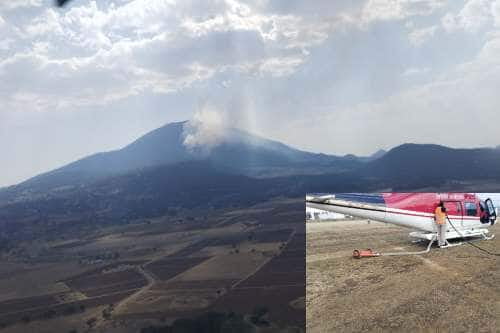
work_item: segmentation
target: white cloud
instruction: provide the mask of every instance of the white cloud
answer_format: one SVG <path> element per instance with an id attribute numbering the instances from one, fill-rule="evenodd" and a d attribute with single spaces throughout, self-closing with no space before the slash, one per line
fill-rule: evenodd
<path id="1" fill-rule="evenodd" d="M 419 68 L 415 67 L 412 67 L 405 70 L 402 75 L 405 76 L 410 77 L 415 75 L 419 75 L 428 73 L 430 70 L 430 68 L 428 67 Z"/>
<path id="2" fill-rule="evenodd" d="M 492 22 L 492 11 L 493 5 L 491 0 L 468 0 L 458 14 L 448 13 L 442 18 L 442 25 L 446 31 L 451 32 L 461 29 L 473 33 L 478 31 L 485 26 Z"/>
<path id="3" fill-rule="evenodd" d="M 0 10 L 11 10 L 20 8 L 31 7 L 38 7 L 42 5 L 44 0 L 5 0 L 0 2 Z"/>
<path id="4" fill-rule="evenodd" d="M 416 29 L 410 32 L 408 35 L 410 42 L 415 46 L 420 46 L 434 36 L 435 33 L 438 28 L 437 26 L 432 26 L 420 29 Z"/>
<path id="5" fill-rule="evenodd" d="M 419 87 L 391 97 L 379 103 L 364 103 L 341 109 L 335 109 L 323 114 L 316 113 L 314 121 L 309 124 L 303 121 L 294 123 L 288 121 L 281 130 L 280 136 L 290 132 L 301 133 L 300 141 L 291 143 L 305 149 L 314 149 L 325 152 L 329 151 L 344 154 L 355 152 L 366 155 L 375 152 L 375 147 L 389 149 L 404 142 L 421 143 L 437 143 L 454 147 L 491 146 L 500 141 L 497 123 L 490 120 L 498 119 L 497 106 L 494 101 L 496 94 L 494 87 L 479 91 L 474 89 L 481 82 L 474 78 L 470 78 L 463 81 L 438 82 L 433 84 Z M 429 125 L 443 122 L 442 125 Z M 459 132 L 460 141 L 456 139 Z"/>
<path id="6" fill-rule="evenodd" d="M 117 100 L 149 91 L 160 93 L 169 93 L 181 90 L 195 82 L 205 80 L 215 73 L 212 69 L 197 63 L 185 64 L 183 73 L 176 75 L 149 70 L 136 65 L 127 58 L 127 49 L 130 45 L 118 43 L 109 51 L 103 51 L 89 57 L 83 58 L 51 59 L 46 54 L 47 44 L 37 43 L 30 52 L 17 55 L 0 62 L 0 73 L 5 80 L 1 82 L 0 105 L 22 110 L 31 109 L 41 110 L 45 109 L 65 109 L 68 105 L 72 107 L 98 105 L 105 105 Z M 117 61 L 113 54 L 122 54 L 125 58 Z M 16 81 L 17 85 L 10 85 L 11 81 Z"/>
<path id="7" fill-rule="evenodd" d="M 0 40 L 0 51 L 8 51 L 11 47 L 12 43 L 13 45 L 14 40 L 10 38 L 8 38 Z"/>
<path id="8" fill-rule="evenodd" d="M 467 77 L 472 76 L 476 77 L 478 81 L 483 77 L 486 79 L 487 77 L 496 78 L 498 82 L 494 85 L 496 89 L 500 83 L 500 31 L 496 31 L 492 32 L 488 35 L 489 37 L 478 54 L 473 60 L 460 65 L 457 77 Z M 484 81 L 481 86 L 485 85 Z"/>
<path id="9" fill-rule="evenodd" d="M 362 154 L 372 153 L 375 149 L 371 143 L 375 137 L 378 148 L 391 148 L 398 144 L 406 142 L 425 143 L 436 143 L 457 147 L 496 146 L 500 139 L 500 131 L 498 131 L 498 87 L 500 83 L 500 32 L 489 33 L 489 39 L 472 60 L 456 66 L 440 75 L 434 75 L 432 81 L 418 85 L 413 85 L 400 93 L 396 93 L 375 103 L 371 102 L 360 103 L 340 108 L 330 108 L 326 111 L 316 111 L 314 120 L 288 121 L 275 137 L 283 137 L 287 132 L 302 133 L 300 140 L 290 142 L 302 148 L 341 153 L 351 153 L 355 151 Z M 409 78 L 428 74 L 431 70 L 425 67 L 421 68 L 414 67 L 406 69 L 403 75 Z M 429 125 L 438 122 L 442 125 Z"/>
<path id="10" fill-rule="evenodd" d="M 254 7 L 234 0 L 216 1 L 203 3 L 186 1 L 181 2 L 154 0 L 146 2 L 136 0 L 125 3 L 98 4 L 95 0 L 83 5 L 76 3 L 65 12 L 51 7 L 45 8 L 27 24 L 18 26 L 12 34 L 17 39 L 16 44 L 26 43 L 26 47 L 17 50 L 0 64 L 0 70 L 4 76 L 2 104 L 29 107 L 29 95 L 38 101 L 32 105 L 62 108 L 67 106 L 100 105 L 145 92 L 162 93 L 173 93 L 210 78 L 218 72 L 231 70 L 248 74 L 276 77 L 290 75 L 297 70 L 309 53 L 307 49 L 322 44 L 343 19 L 309 20 L 293 15 L 280 15 L 257 11 Z M 14 85 L 7 83 L 24 78 L 24 82 Z M 13 99 L 14 94 L 20 94 L 24 98 Z M 64 97 L 54 98 L 64 90 Z M 27 79 L 27 71 L 31 71 L 30 80 Z M 0 45 L 8 46 L 7 41 Z"/>
<path id="11" fill-rule="evenodd" d="M 260 64 L 260 73 L 264 74 L 268 73 L 275 77 L 287 76 L 291 74 L 295 71 L 297 67 L 303 63 L 304 59 L 299 57 L 287 57 L 285 58 L 271 58 L 266 60 Z"/>
<path id="12" fill-rule="evenodd" d="M 500 0 L 496 0 L 498 1 L 494 1 L 491 6 L 492 14 L 494 19 L 494 23 L 496 27 L 500 27 Z"/>
<path id="13" fill-rule="evenodd" d="M 438 9 L 442 8 L 446 4 L 446 0 L 368 0 L 362 10 L 361 17 L 362 24 L 368 24 L 375 21 L 400 20 L 410 17 L 415 16 L 429 15 L 433 13 Z"/>
<path id="14" fill-rule="evenodd" d="M 255 12 L 248 6 L 234 2 L 230 2 L 234 5 L 228 10 L 215 16 L 210 16 L 205 19 L 201 19 L 193 17 L 184 19 L 181 25 L 188 33 L 191 36 L 199 37 L 211 33 L 216 32 L 239 31 L 244 30 L 257 32 L 264 41 L 276 47 L 287 48 L 305 48 L 316 45 L 324 41 L 332 31 L 333 31 L 340 25 L 344 23 L 344 18 L 340 17 L 327 20 L 318 20 L 308 21 L 301 17 L 292 15 L 286 15 L 264 14 Z"/>
<path id="15" fill-rule="evenodd" d="M 449 32 L 456 30 L 458 27 L 458 23 L 456 17 L 451 13 L 447 13 L 446 16 L 445 14 L 441 20 L 441 24 L 442 23 L 444 29 Z"/>

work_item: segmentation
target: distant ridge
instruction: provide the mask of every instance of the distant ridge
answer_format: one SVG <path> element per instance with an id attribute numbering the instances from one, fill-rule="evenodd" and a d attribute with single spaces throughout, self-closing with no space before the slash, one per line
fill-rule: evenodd
<path id="1" fill-rule="evenodd" d="M 387 153 L 387 151 L 383 149 L 380 149 L 368 157 L 368 160 L 372 161 L 378 159 L 383 156 Z"/>
<path id="2" fill-rule="evenodd" d="M 456 149 L 434 144 L 418 144 L 406 143 L 392 149 L 379 158 L 368 163 L 355 172 L 363 176 L 377 179 L 394 184 L 413 183 L 425 186 L 425 182 L 445 181 L 454 180 L 458 181 L 480 179 L 500 179 L 500 150 L 491 148 Z"/>

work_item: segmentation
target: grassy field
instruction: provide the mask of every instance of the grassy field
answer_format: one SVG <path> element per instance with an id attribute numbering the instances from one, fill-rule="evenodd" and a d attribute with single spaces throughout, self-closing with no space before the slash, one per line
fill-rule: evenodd
<path id="1" fill-rule="evenodd" d="M 307 223 L 307 253 L 306 260 L 307 272 L 306 327 L 308 332 L 379 332 L 383 331 L 402 332 L 499 332 L 500 306 L 500 273 L 498 257 L 487 255 L 468 245 L 464 245 L 445 249 L 433 248 L 430 253 L 422 255 L 394 256 L 356 259 L 352 258 L 352 250 L 371 248 L 379 252 L 413 251 L 425 249 L 425 245 L 413 244 L 408 237 L 408 229 L 364 220 Z M 500 250 L 500 236 L 490 241 L 481 241 L 476 244 L 496 252 Z M 499 233 L 500 229 L 496 224 L 491 231 Z"/>

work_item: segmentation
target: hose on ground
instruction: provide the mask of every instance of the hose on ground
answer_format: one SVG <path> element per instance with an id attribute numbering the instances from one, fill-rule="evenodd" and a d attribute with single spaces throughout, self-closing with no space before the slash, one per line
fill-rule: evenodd
<path id="1" fill-rule="evenodd" d="M 490 251 L 470 242 L 465 242 L 465 243 L 470 245 L 481 251 L 482 251 L 490 255 L 496 256 L 500 256 L 500 253 L 495 253 Z M 447 215 L 445 216 L 452 227 L 458 234 L 460 236 L 463 238 L 467 238 L 464 235 L 457 230 Z"/>
<path id="2" fill-rule="evenodd" d="M 427 246 L 426 250 L 413 252 L 394 252 L 380 253 L 381 256 L 388 256 L 407 255 L 416 255 L 428 253 L 430 251 L 431 247 L 435 240 L 434 236 L 429 242 L 428 246 Z"/>

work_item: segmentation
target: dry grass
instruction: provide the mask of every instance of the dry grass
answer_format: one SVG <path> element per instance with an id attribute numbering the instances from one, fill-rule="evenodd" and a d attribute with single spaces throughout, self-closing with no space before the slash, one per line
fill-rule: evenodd
<path id="1" fill-rule="evenodd" d="M 424 249 L 424 245 L 412 244 L 408 236 L 408 230 L 385 224 L 357 220 L 350 222 L 319 222 L 307 224 L 307 291 L 306 302 L 307 330 L 311 332 L 375 332 L 386 331 L 411 332 L 498 332 L 498 324 L 500 304 L 500 272 L 497 257 L 487 255 L 467 245 L 444 249 L 433 248 L 429 254 L 421 255 L 352 259 L 352 250 L 356 248 L 372 248 L 380 252 Z M 483 241 L 476 244 L 498 252 L 500 247 L 500 237 L 490 241 Z M 499 232 L 500 228 L 496 225 L 492 230 Z"/>

